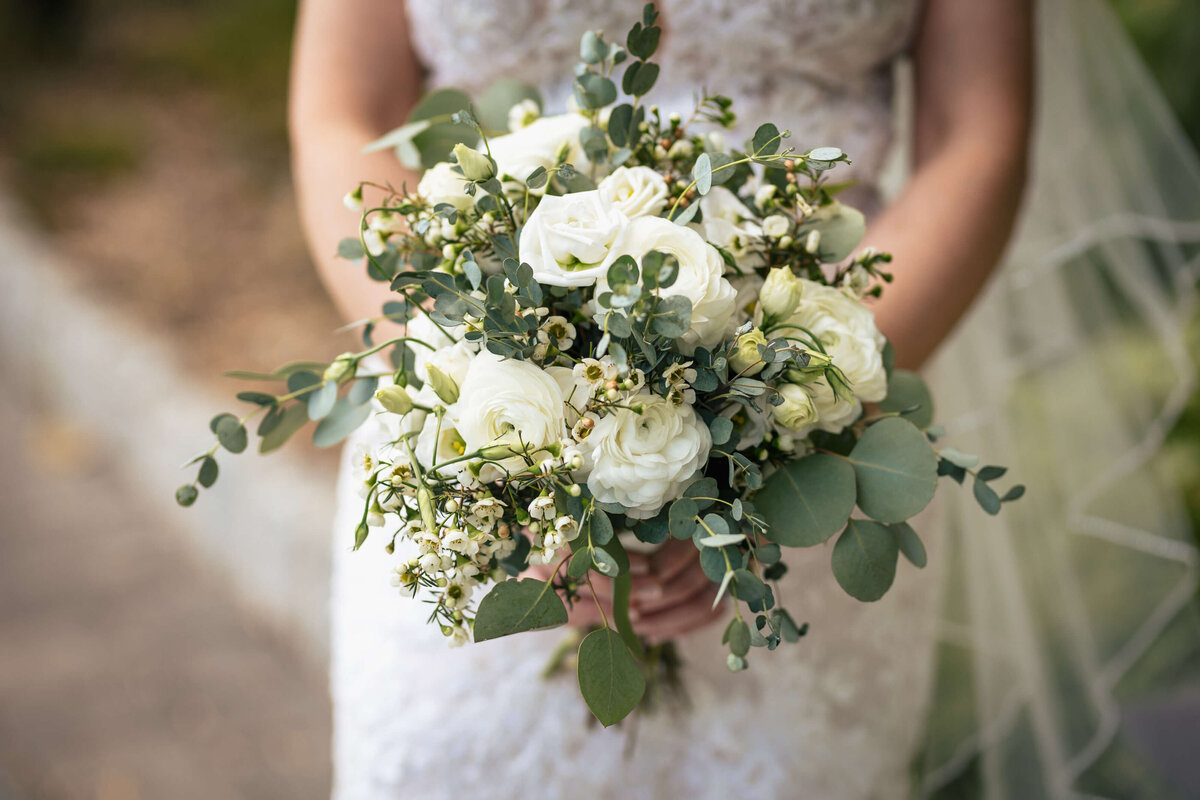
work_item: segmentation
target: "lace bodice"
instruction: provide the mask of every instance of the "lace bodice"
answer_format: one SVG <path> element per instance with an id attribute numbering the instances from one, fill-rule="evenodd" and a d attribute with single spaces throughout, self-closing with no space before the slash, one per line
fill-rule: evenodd
<path id="1" fill-rule="evenodd" d="M 759 122 L 770 121 L 793 132 L 792 142 L 799 150 L 829 144 L 846 150 L 855 164 L 838 174 L 871 183 L 882 165 L 892 138 L 892 62 L 907 46 L 920 0 L 659 0 L 663 38 L 655 58 L 663 68 L 650 100 L 663 108 L 687 114 L 700 88 L 732 96 L 742 126 L 734 133 L 747 136 Z M 480 91 L 499 76 L 514 77 L 542 88 L 549 113 L 564 109 L 581 36 L 588 28 L 600 28 L 618 42 L 640 14 L 643 0 L 423 0 L 407 3 L 414 45 L 428 71 L 429 84 Z M 560 78 L 547 86 L 547 77 Z"/>
<path id="2" fill-rule="evenodd" d="M 731 797 L 736 786 L 757 798 L 804 796 L 851 800 L 906 796 L 908 764 L 920 730 L 931 675 L 937 542 L 925 526 L 932 562 L 924 575 L 902 563 L 894 588 L 880 603 L 864 604 L 845 596 L 829 572 L 829 546 L 788 554 L 789 572 L 780 586 L 788 607 L 813 626 L 807 639 L 772 653 L 753 653 L 751 670 L 733 676 L 726 668 L 718 624 L 680 640 L 692 708 L 684 715 L 655 714 L 638 720 L 636 755 L 625 758 L 626 732 L 591 726 L 570 674 L 545 682 L 538 676 L 563 633 L 551 630 L 449 650 L 418 602 L 399 598 L 387 579 L 394 562 L 374 537 L 356 554 L 348 550 L 362 504 L 345 465 L 335 534 L 332 689 L 335 699 L 337 800 L 387 800 L 404 797 Z M 663 69 L 651 100 L 667 110 L 689 111 L 698 87 L 734 96 L 744 135 L 764 120 L 792 130 L 796 148 L 832 144 L 851 154 L 855 178 L 873 184 L 892 139 L 891 62 L 907 45 L 919 0 L 659 0 L 665 34 L 657 57 Z M 408 3 L 413 41 L 434 85 L 477 91 L 503 75 L 541 85 L 550 112 L 564 109 L 580 36 L 590 26 L 620 37 L 641 14 L 640 0 L 422 0 Z M 545 86 L 545 76 L 568 76 Z"/>

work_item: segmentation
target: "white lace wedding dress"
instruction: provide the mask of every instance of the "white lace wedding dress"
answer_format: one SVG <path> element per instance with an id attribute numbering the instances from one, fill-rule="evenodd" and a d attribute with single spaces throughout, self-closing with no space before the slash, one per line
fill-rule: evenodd
<path id="1" fill-rule="evenodd" d="M 635 753 L 626 758 L 627 727 L 607 730 L 590 724 L 571 671 L 545 681 L 540 675 L 563 632 L 551 630 L 450 650 L 437 630 L 427 624 L 424 604 L 399 596 L 388 581 L 395 558 L 383 553 L 384 537 L 373 536 L 357 554 L 349 546 L 362 508 L 353 477 L 343 468 L 335 533 L 332 688 L 335 706 L 336 799 L 343 800 L 473 797 L 891 798 L 907 795 L 912 754 L 919 741 L 931 680 L 939 546 L 931 525 L 924 528 L 933 562 L 921 573 L 902 560 L 893 590 L 880 602 L 865 605 L 845 595 L 830 575 L 828 547 L 790 553 L 781 596 L 794 615 L 812 626 L 806 639 L 773 652 L 753 651 L 748 672 L 732 674 L 726 669 L 720 623 L 680 640 L 691 710 L 640 716 Z M 718 0 L 675 2 L 659 2 L 665 35 L 657 58 L 663 71 L 651 99 L 665 109 L 687 112 L 700 86 L 735 97 L 738 116 L 748 127 L 767 120 L 792 130 L 795 147 L 837 145 L 852 155 L 854 176 L 868 187 L 875 181 L 892 141 L 892 61 L 906 48 L 918 9 L 917 0 Z M 641 14 L 642 0 L 496 0 L 445 2 L 408 3 L 415 45 L 432 83 L 476 90 L 503 75 L 538 84 L 550 76 L 569 76 L 581 33 L 590 26 L 620 37 Z M 570 87 L 565 80 L 543 88 L 549 109 L 561 110 Z"/>

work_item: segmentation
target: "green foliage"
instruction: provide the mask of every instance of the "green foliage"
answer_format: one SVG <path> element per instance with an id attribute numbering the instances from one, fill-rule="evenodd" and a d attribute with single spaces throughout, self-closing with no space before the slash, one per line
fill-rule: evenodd
<path id="1" fill-rule="evenodd" d="M 473 634 L 477 643 L 525 631 L 540 630 L 557 627 L 567 622 L 567 610 L 549 582 L 530 579 L 503 581 L 497 585 L 481 600 L 475 619 Z"/>
<path id="2" fill-rule="evenodd" d="M 880 410 L 889 413 L 899 413 L 919 428 L 924 429 L 933 424 L 934 406 L 932 395 L 923 379 L 916 373 L 903 370 L 894 370 L 889 377 L 887 395 L 879 405 Z"/>
<path id="3" fill-rule="evenodd" d="M 835 544 L 832 556 L 832 567 L 835 578 L 845 591 L 853 597 L 864 602 L 872 602 L 881 598 L 893 583 L 899 551 L 896 535 L 886 526 L 875 521 L 852 519 Z"/>
<path id="4" fill-rule="evenodd" d="M 845 525 L 853 510 L 856 500 L 855 469 L 846 460 L 826 454 L 814 454 L 784 464 L 770 477 L 754 498 L 756 506 L 768 523 L 766 537 L 777 544 L 794 547 L 812 546 L 825 542 Z"/>
<path id="5" fill-rule="evenodd" d="M 318 447 L 325 448 L 340 443 L 363 423 L 371 413 L 371 405 L 355 405 L 346 397 L 337 400 L 328 414 L 321 419 L 313 433 L 313 443 Z"/>
<path id="6" fill-rule="evenodd" d="M 859 507 L 872 518 L 884 523 L 902 522 L 920 512 L 931 501 L 936 488 L 937 459 L 924 435 L 910 422 L 901 418 L 888 418 L 868 426 L 849 456 L 857 481 L 857 502 Z"/>
<path id="7" fill-rule="evenodd" d="M 606 628 L 589 633 L 580 644 L 578 655 L 578 679 L 581 693 L 590 710 L 603 726 L 608 727 L 625 718 L 639 703 L 645 691 L 645 679 L 638 663 L 616 631 Z"/>

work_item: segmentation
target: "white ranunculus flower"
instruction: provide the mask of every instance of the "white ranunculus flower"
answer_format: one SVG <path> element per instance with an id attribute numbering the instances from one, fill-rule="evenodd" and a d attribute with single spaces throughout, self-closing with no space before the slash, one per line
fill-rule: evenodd
<path id="1" fill-rule="evenodd" d="M 647 519 L 656 515 L 665 503 L 677 497 L 707 460 L 711 446 L 711 437 L 707 427 L 688 404 L 676 406 L 659 395 L 647 393 L 634 398 L 634 402 L 645 405 L 641 416 L 628 408 L 620 408 L 600 419 L 583 443 L 590 468 L 587 485 L 597 500 L 622 504 L 630 518 Z"/>
<path id="2" fill-rule="evenodd" d="M 562 392 L 554 378 L 530 362 L 505 359 L 483 350 L 472 362 L 460 389 L 460 395 L 450 414 L 468 452 L 495 445 L 506 445 L 516 449 L 528 448 L 530 456 L 539 461 L 548 454 L 535 450 L 559 443 L 566 433 Z M 524 457 L 518 456 L 498 460 L 501 468 L 514 471 L 525 468 Z M 500 477 L 498 470 L 492 476 L 481 474 L 480 479 L 485 483 Z"/>
<path id="3" fill-rule="evenodd" d="M 886 396 L 886 371 L 883 364 L 882 354 L 886 341 L 875 325 L 873 312 L 864 304 L 840 290 L 801 278 L 803 284 L 802 299 L 789 319 L 790 324 L 802 326 L 813 332 L 819 339 L 834 363 L 846 376 L 856 397 L 864 402 L 878 402 Z"/>
<path id="4" fill-rule="evenodd" d="M 462 211 L 469 209 L 474 204 L 474 198 L 466 194 L 464 176 L 454 170 L 453 165 L 442 161 L 426 171 L 418 184 L 417 193 L 432 205 L 447 203 Z"/>
<path id="5" fill-rule="evenodd" d="M 532 267 L 534 279 L 543 284 L 575 287 L 592 285 L 606 272 L 611 248 L 629 225 L 629 221 L 615 208 L 603 200 L 598 190 L 557 196 L 545 196 L 529 217 L 521 233 L 519 244 L 520 259 Z"/>
<path id="6" fill-rule="evenodd" d="M 579 139 L 580 131 L 589 124 L 582 114 L 568 114 L 542 117 L 511 133 L 489 139 L 488 143 L 491 155 L 501 173 L 523 182 L 539 167 L 549 170 L 556 166 L 560 153 L 566 151 L 566 161 L 582 169 L 587 163 Z"/>
<path id="7" fill-rule="evenodd" d="M 713 347 L 723 338 L 729 321 L 736 309 L 736 290 L 723 276 L 724 263 L 719 253 L 693 230 L 660 217 L 642 217 L 632 221 L 618 242 L 613 246 L 607 263 L 603 265 L 602 275 L 617 257 L 627 254 L 639 261 L 649 251 L 658 251 L 675 257 L 679 264 L 679 274 L 673 285 L 660 291 L 662 296 L 685 296 L 692 304 L 691 329 L 677 342 L 682 352 L 689 355 L 698 346 Z"/>
<path id="8" fill-rule="evenodd" d="M 666 206 L 668 189 L 665 181 L 658 172 L 648 167 L 636 166 L 634 167 L 620 167 L 600 182 L 598 188 L 601 198 L 629 219 L 644 216 L 657 216 Z"/>

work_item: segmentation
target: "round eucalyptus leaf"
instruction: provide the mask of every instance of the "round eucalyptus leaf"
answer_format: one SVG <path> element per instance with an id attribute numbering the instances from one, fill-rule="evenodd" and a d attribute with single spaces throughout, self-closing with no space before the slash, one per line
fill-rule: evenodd
<path id="1" fill-rule="evenodd" d="M 211 456 L 205 456 L 201 464 L 198 475 L 198 481 L 200 485 L 206 488 L 210 488 L 217 480 L 219 471 L 217 461 Z"/>
<path id="2" fill-rule="evenodd" d="M 927 563 L 926 549 L 918 536 L 908 522 L 894 524 L 889 526 L 896 537 L 900 552 L 915 566 L 919 568 L 925 567 Z"/>
<path id="3" fill-rule="evenodd" d="M 843 527 L 853 510 L 856 498 L 855 469 L 846 461 L 831 455 L 816 454 L 786 463 L 772 475 L 754 498 L 754 504 L 769 526 L 764 535 L 770 540 L 784 546 L 805 547 L 823 543 Z"/>
<path id="4" fill-rule="evenodd" d="M 891 586 L 894 580 L 899 551 L 896 536 L 888 527 L 874 521 L 852 519 L 835 544 L 832 556 L 832 568 L 835 578 L 845 591 L 853 597 L 864 602 L 872 602 L 881 598 Z"/>
<path id="5" fill-rule="evenodd" d="M 223 415 L 216 426 L 216 433 L 218 441 L 223 448 L 232 453 L 240 453 L 244 451 L 247 445 L 248 438 L 246 429 L 240 421 L 231 415 Z"/>
<path id="6" fill-rule="evenodd" d="M 919 428 L 925 429 L 932 424 L 934 413 L 932 394 L 923 379 L 916 373 L 904 370 L 894 370 L 889 378 L 886 398 L 878 404 L 882 412 L 899 413 Z"/>
<path id="7" fill-rule="evenodd" d="M 321 419 L 313 433 L 313 442 L 318 447 L 328 447 L 339 443 L 355 430 L 367 419 L 371 412 L 370 404 L 355 406 L 347 399 L 342 397 L 336 403 L 328 415 Z"/>
<path id="8" fill-rule="evenodd" d="M 186 507 L 190 506 L 194 503 L 198 496 L 198 490 L 192 484 L 186 484 L 178 488 L 175 495 L 177 503 L 181 506 Z"/>
<path id="9" fill-rule="evenodd" d="M 606 627 L 591 633 L 581 642 L 578 653 L 578 679 L 581 693 L 589 708 L 603 726 L 608 727 L 626 717 L 639 704 L 645 689 L 645 679 L 641 668 L 617 632 Z"/>
<path id="10" fill-rule="evenodd" d="M 936 489 L 938 460 L 925 436 L 908 420 L 901 418 L 888 418 L 869 426 L 863 433 L 848 457 L 857 481 L 857 505 L 870 517 L 884 523 L 898 523 L 913 517 L 929 504 Z"/>
<path id="11" fill-rule="evenodd" d="M 842 150 L 836 147 L 818 147 L 808 152 L 807 158 L 820 161 L 834 161 L 842 157 L 844 154 Z"/>
<path id="12" fill-rule="evenodd" d="M 308 394 L 308 417 L 314 421 L 322 419 L 331 412 L 338 398 L 338 384 L 333 381 L 327 381 L 318 389 Z"/>

